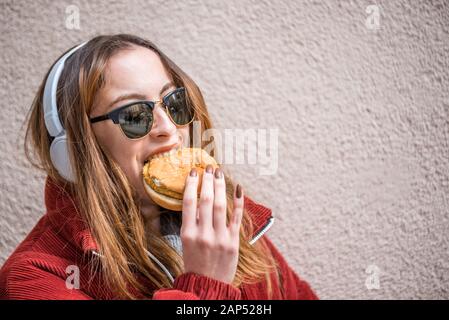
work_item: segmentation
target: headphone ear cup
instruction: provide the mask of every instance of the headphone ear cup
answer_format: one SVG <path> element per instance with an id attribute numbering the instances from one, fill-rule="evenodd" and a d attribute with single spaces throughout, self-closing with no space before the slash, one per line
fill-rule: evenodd
<path id="1" fill-rule="evenodd" d="M 69 181 L 74 182 L 74 176 L 72 167 L 70 161 L 67 144 L 67 139 L 64 131 L 64 134 L 57 137 L 53 141 L 50 147 L 50 156 L 53 164 L 59 173 L 62 177 Z"/>

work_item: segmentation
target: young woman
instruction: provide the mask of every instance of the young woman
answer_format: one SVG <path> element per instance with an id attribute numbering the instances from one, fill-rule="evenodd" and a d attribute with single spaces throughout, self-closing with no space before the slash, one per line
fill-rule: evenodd
<path id="1" fill-rule="evenodd" d="M 0 272 L 0 298 L 7 299 L 311 299 L 317 298 L 307 283 L 299 278 L 264 234 L 272 222 L 271 210 L 244 196 L 242 188 L 234 185 L 223 169 L 208 168 L 204 174 L 199 199 L 196 193 L 199 178 L 194 169 L 187 178 L 182 213 L 163 210 L 146 195 L 142 180 L 142 169 L 145 161 L 152 155 L 192 144 L 192 120 L 200 121 L 202 130 L 211 128 L 212 124 L 200 90 L 193 80 L 151 42 L 135 36 L 121 35 L 95 37 L 69 55 L 63 66 L 55 92 L 57 112 L 66 135 L 66 151 L 69 156 L 61 166 L 61 155 L 55 156 L 51 150 L 60 137 L 53 137 L 47 121 L 45 84 L 51 73 L 47 74 L 35 98 L 29 115 L 25 143 L 27 157 L 33 165 L 47 173 L 45 189 L 46 213 L 4 264 Z M 63 171 L 60 166 L 72 169 Z"/>

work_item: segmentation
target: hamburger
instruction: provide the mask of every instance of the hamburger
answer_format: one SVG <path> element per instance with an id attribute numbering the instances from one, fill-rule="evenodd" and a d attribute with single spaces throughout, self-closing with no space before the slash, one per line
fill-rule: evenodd
<path id="1" fill-rule="evenodd" d="M 199 180 L 197 193 L 199 197 L 201 189 L 202 176 L 207 165 L 212 165 L 215 170 L 218 166 L 214 158 L 209 155 L 206 151 L 200 148 L 181 148 L 176 150 L 156 155 L 147 160 L 143 168 L 143 183 L 146 192 L 155 203 L 164 208 L 175 211 L 182 211 L 182 202 L 186 179 L 192 168 L 196 168 Z"/>

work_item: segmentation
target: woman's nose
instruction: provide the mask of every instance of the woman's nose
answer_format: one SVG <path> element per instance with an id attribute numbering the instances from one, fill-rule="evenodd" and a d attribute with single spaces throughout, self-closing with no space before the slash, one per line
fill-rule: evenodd
<path id="1" fill-rule="evenodd" d="M 169 117 L 169 116 L 166 112 L 165 106 L 159 103 L 155 107 L 153 110 L 153 124 L 150 132 L 150 136 L 154 138 L 161 137 L 169 137 L 176 134 L 176 127 Z"/>

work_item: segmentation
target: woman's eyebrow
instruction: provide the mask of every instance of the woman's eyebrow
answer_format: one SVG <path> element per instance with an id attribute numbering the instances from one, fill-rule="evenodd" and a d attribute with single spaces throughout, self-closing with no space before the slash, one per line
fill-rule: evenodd
<path id="1" fill-rule="evenodd" d="M 146 95 L 137 93 L 127 93 L 119 96 L 115 99 L 109 104 L 108 109 L 112 107 L 115 104 L 121 101 L 130 99 L 145 100 L 146 100 Z M 160 91 L 159 95 L 162 95 L 162 93 L 171 87 L 175 85 L 173 84 L 175 83 L 169 82 L 165 84 Z"/>
<path id="2" fill-rule="evenodd" d="M 107 109 L 109 109 L 115 104 L 118 102 L 125 100 L 131 99 L 144 100 L 146 99 L 146 95 L 135 93 L 126 93 L 128 94 L 123 94 L 117 97 L 114 101 L 109 104 Z"/>
<path id="3" fill-rule="evenodd" d="M 173 86 L 175 86 L 173 82 L 169 82 L 165 84 L 160 91 L 159 95 L 162 95 L 162 93 Z"/>

